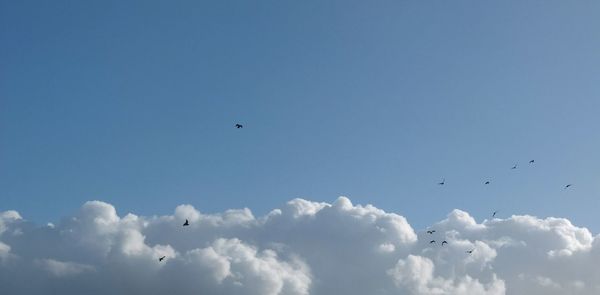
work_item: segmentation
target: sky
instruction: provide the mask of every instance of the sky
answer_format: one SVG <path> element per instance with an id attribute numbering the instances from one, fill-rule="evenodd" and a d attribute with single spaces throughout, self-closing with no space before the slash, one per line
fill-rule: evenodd
<path id="1" fill-rule="evenodd" d="M 232 208 L 249 208 L 259 217 L 297 197 L 330 204 L 343 195 L 358 204 L 370 204 L 405 217 L 415 229 L 423 229 L 444 218 L 454 209 L 465 210 L 480 222 L 497 210 L 503 219 L 515 214 L 563 217 L 596 233 L 600 231 L 597 209 L 600 204 L 600 138 L 598 134 L 600 102 L 600 36 L 599 3 L 594 1 L 433 1 L 179 1 L 105 1 L 94 3 L 75 1 L 0 1 L 0 211 L 17 210 L 23 217 L 40 225 L 74 215 L 86 201 L 99 200 L 115 205 L 120 217 L 129 212 L 146 216 L 171 214 L 176 206 L 189 203 L 202 212 L 222 212 Z"/>

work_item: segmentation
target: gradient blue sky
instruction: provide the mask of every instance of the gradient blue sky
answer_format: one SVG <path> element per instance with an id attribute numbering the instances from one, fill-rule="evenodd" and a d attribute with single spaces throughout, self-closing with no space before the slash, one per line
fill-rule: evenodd
<path id="1" fill-rule="evenodd" d="M 124 3 L 120 1 L 0 1 L 0 210 L 14 209 L 36 222 L 54 221 L 74 211 L 86 200 L 97 199 L 113 203 L 121 213 L 167 214 L 178 204 L 190 203 L 206 213 L 247 206 L 260 215 L 294 197 L 330 202 L 344 194 L 357 203 L 371 203 L 406 216 L 415 227 L 424 227 L 446 215 L 453 208 L 465 209 L 480 220 L 498 209 L 500 215 L 523 214 L 564 217 L 599 232 L 600 187 L 600 1 L 252 1 L 144 1 Z M 239 122 L 247 126 L 239 131 L 232 126 Z M 562 189 L 567 182 L 575 185 L 569 190 Z M 435 185 L 445 176 L 446 186 Z M 489 177 L 492 185 L 482 185 Z M 517 162 L 519 169 L 509 170 Z"/>

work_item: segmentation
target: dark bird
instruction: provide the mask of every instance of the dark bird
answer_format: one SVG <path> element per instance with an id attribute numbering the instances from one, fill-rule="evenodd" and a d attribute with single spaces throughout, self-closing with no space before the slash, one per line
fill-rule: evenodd
<path id="1" fill-rule="evenodd" d="M 531 160 L 530 159 L 529 164 L 531 164 L 535 163 L 535 160 Z"/>
<path id="2" fill-rule="evenodd" d="M 442 180 L 442 181 L 437 184 L 439 185 L 444 185 L 445 183 L 445 179 Z"/>
<path id="3" fill-rule="evenodd" d="M 490 181 L 485 181 L 484 185 L 485 184 L 486 185 L 490 184 Z"/>
<path id="4" fill-rule="evenodd" d="M 516 169 L 517 168 L 517 164 L 516 164 L 510 169 Z"/>
<path id="5" fill-rule="evenodd" d="M 566 189 L 572 186 L 572 184 L 568 184 L 565 186 L 565 190 Z"/>
<path id="6" fill-rule="evenodd" d="M 428 230 L 427 232 L 428 234 L 432 234 L 436 232 L 436 230 Z"/>
<path id="7" fill-rule="evenodd" d="M 189 223 L 188 219 L 186 219 L 184 224 L 182 225 L 185 226 L 189 226 Z"/>
<path id="8" fill-rule="evenodd" d="M 429 243 L 432 244 L 437 242 L 435 240 L 431 240 Z"/>
<path id="9" fill-rule="evenodd" d="M 493 219 L 495 216 L 498 212 L 499 211 L 494 211 L 492 217 Z"/>
<path id="10" fill-rule="evenodd" d="M 444 244 L 448 244 L 448 242 L 444 240 L 442 243 L 442 246 L 444 246 Z"/>
<path id="11" fill-rule="evenodd" d="M 163 256 L 159 258 L 159 262 L 163 261 L 166 257 L 167 256 Z"/>
<path id="12" fill-rule="evenodd" d="M 470 254 L 473 253 L 474 249 L 466 251 L 466 253 Z"/>
<path id="13" fill-rule="evenodd" d="M 239 129 L 239 128 L 243 128 L 243 125 L 239 124 L 235 124 L 235 127 Z"/>

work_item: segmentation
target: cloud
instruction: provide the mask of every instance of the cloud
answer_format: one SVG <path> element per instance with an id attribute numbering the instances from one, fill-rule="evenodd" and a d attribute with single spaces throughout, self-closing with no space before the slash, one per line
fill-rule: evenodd
<path id="1" fill-rule="evenodd" d="M 434 262 L 428 258 L 420 256 L 410 255 L 405 259 L 400 259 L 394 268 L 387 272 L 394 280 L 397 286 L 405 288 L 411 294 L 461 294 L 470 295 L 483 294 L 496 295 L 505 293 L 505 286 L 503 281 L 493 276 L 491 282 L 484 284 L 468 275 L 463 275 L 459 277 L 448 278 L 440 277 L 434 277 Z"/>
<path id="2" fill-rule="evenodd" d="M 45 270 L 50 274 L 57 277 L 73 276 L 84 272 L 93 271 L 95 267 L 88 265 L 70 262 L 65 262 L 59 261 L 52 259 L 42 259 L 34 261 L 38 267 Z"/>
<path id="3" fill-rule="evenodd" d="M 331 204 L 295 199 L 263 216 L 255 217 L 249 209 L 233 209 L 217 214 L 204 214 L 189 204 L 176 207 L 172 215 L 156 216 L 119 215 L 112 205 L 98 201 L 87 202 L 73 215 L 53 224 L 39 226 L 25 220 L 15 211 L 0 212 L 0 294 L 48 294 L 49 290 L 56 294 L 242 294 L 270 295 L 343 294 L 351 295 L 380 294 L 600 294 L 600 239 L 585 228 L 574 226 L 569 220 L 560 218 L 540 218 L 524 215 L 478 222 L 466 212 L 454 209 L 445 219 L 429 226 L 437 231 L 431 236 L 423 230 L 415 231 L 404 217 L 370 206 L 355 205 L 347 198 L 341 197 Z M 186 218 L 191 222 L 189 227 L 181 227 Z M 438 240 L 436 244 L 429 244 L 430 239 Z M 166 257 L 161 263 L 157 258 Z"/>

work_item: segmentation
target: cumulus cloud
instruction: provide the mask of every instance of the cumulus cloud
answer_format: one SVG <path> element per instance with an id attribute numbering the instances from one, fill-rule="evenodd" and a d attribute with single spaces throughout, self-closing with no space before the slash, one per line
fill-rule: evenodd
<path id="1" fill-rule="evenodd" d="M 59 277 L 76 275 L 88 271 L 93 271 L 94 267 L 88 265 L 70 262 L 65 262 L 59 261 L 52 259 L 44 259 L 40 260 L 35 260 L 38 267 L 45 270 L 50 274 Z"/>
<path id="2" fill-rule="evenodd" d="M 369 294 L 600 294 L 600 272 L 596 267 L 600 262 L 600 239 L 585 228 L 573 225 L 569 220 L 560 218 L 540 218 L 524 215 L 478 222 L 466 212 L 454 209 L 445 219 L 429 226 L 437 231 L 432 235 L 426 233 L 426 229 L 415 231 L 404 217 L 381 210 L 371 205 L 355 205 L 347 198 L 341 197 L 331 204 L 295 199 L 263 216 L 255 217 L 249 209 L 233 209 L 217 214 L 205 214 L 190 205 L 177 206 L 172 215 L 156 216 L 119 215 L 112 205 L 98 201 L 87 202 L 73 215 L 53 224 L 38 226 L 24 219 L 15 211 L 0 212 L 0 293 L 5 294 L 232 294 L 281 295 L 334 294 L 360 295 Z M 188 227 L 180 226 L 186 218 L 192 224 Z M 429 244 L 430 239 L 436 239 L 438 244 Z M 449 241 L 447 245 L 440 245 L 441 240 Z M 167 256 L 161 263 L 157 258 Z"/>

